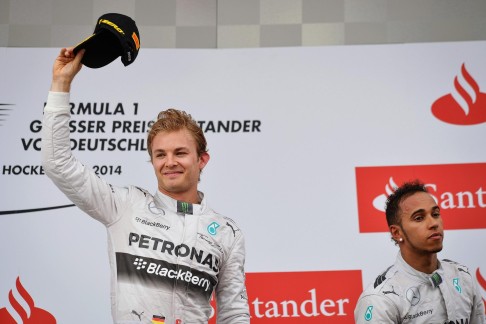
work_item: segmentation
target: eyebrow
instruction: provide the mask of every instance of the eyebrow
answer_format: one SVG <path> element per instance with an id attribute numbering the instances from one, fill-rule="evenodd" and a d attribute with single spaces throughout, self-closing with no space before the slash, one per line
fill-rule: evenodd
<path id="1" fill-rule="evenodd" d="M 190 150 L 188 149 L 190 148 L 186 147 L 182 146 L 184 147 L 178 147 L 173 150 L 174 151 L 176 152 L 184 150 Z M 154 152 L 166 152 L 166 150 L 162 149 L 155 149 Z"/>
<path id="2" fill-rule="evenodd" d="M 410 216 L 411 217 L 412 217 L 417 214 L 420 213 L 422 213 L 426 211 L 426 210 L 422 208 L 423 209 L 419 209 L 413 212 Z M 436 210 L 440 211 L 440 208 L 436 205 L 431 208 L 432 211 L 438 211 Z"/>

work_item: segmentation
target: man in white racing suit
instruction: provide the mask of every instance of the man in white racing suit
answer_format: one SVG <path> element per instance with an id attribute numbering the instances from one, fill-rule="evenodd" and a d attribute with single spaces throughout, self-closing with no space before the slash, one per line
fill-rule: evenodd
<path id="1" fill-rule="evenodd" d="M 437 253 L 441 251 L 444 233 L 440 210 L 436 202 L 421 182 L 407 182 L 393 192 L 389 197 L 386 204 L 386 215 L 392 238 L 400 248 L 395 263 L 376 278 L 375 282 L 365 289 L 358 301 L 354 314 L 356 323 L 405 323 L 428 324 L 479 324 L 486 323 L 484 303 L 477 283 L 467 267 L 449 260 L 438 260 Z"/>
<path id="2" fill-rule="evenodd" d="M 204 135 L 192 117 L 184 112 L 172 109 L 160 113 L 148 136 L 148 149 L 157 179 L 158 189 L 154 195 L 136 186 L 116 187 L 99 178 L 93 171 L 76 160 L 71 151 L 69 123 L 70 119 L 69 96 L 71 82 L 82 67 L 81 61 L 84 51 L 74 55 L 72 48 L 62 49 L 54 64 L 52 84 L 44 111 L 42 145 L 42 158 L 45 171 L 59 189 L 82 210 L 106 226 L 112 280 L 111 285 L 112 315 L 114 323 L 142 323 L 197 324 L 207 323 L 212 311 L 210 304 L 211 294 L 215 292 L 218 324 L 248 324 L 250 320 L 244 273 L 245 250 L 243 233 L 232 220 L 218 214 L 209 208 L 203 194 L 197 190 L 200 173 L 209 160 Z"/>

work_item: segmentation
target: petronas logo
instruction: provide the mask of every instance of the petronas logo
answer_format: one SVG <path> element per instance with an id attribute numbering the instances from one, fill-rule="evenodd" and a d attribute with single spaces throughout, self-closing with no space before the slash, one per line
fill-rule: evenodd
<path id="1" fill-rule="evenodd" d="M 366 309 L 365 315 L 364 317 L 366 321 L 370 321 L 372 318 L 372 312 L 373 306 L 368 306 L 367 311 Z"/>
<path id="2" fill-rule="evenodd" d="M 214 222 L 212 222 L 207 228 L 209 234 L 213 235 L 213 236 L 217 234 L 217 228 L 221 227 L 220 226 L 218 223 Z"/>
<path id="3" fill-rule="evenodd" d="M 453 281 L 453 285 L 456 290 L 460 293 L 462 293 L 462 289 L 459 283 L 459 278 L 454 278 Z"/>
<path id="4" fill-rule="evenodd" d="M 181 201 L 177 201 L 177 212 L 187 214 L 193 214 L 193 205 L 190 203 L 185 202 Z"/>

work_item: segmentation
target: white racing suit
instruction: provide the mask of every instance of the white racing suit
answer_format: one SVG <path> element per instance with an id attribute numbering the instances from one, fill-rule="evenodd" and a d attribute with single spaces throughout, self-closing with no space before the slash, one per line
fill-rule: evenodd
<path id="1" fill-rule="evenodd" d="M 216 213 L 207 206 L 206 200 L 201 192 L 202 204 L 188 204 L 173 199 L 157 191 L 154 195 L 135 186 L 121 187 L 113 186 L 98 177 L 93 171 L 76 160 L 71 152 L 69 123 L 70 119 L 69 94 L 50 92 L 44 111 L 42 143 L 42 156 L 45 172 L 63 193 L 82 210 L 106 226 L 112 280 L 111 285 L 112 314 L 114 323 L 139 323 L 198 324 L 207 323 L 212 311 L 210 299 L 214 289 L 216 295 L 218 324 L 245 324 L 250 323 L 248 301 L 245 285 L 244 263 L 245 255 L 244 238 L 241 231 L 233 221 Z"/>
<path id="2" fill-rule="evenodd" d="M 486 324 L 484 304 L 477 284 L 467 267 L 449 260 L 442 260 L 439 264 L 439 268 L 432 274 L 426 274 L 415 270 L 405 262 L 399 252 L 395 263 L 382 274 L 376 278 L 375 282 L 364 290 L 359 299 L 354 314 L 356 323 L 403 323 L 426 324 Z"/>

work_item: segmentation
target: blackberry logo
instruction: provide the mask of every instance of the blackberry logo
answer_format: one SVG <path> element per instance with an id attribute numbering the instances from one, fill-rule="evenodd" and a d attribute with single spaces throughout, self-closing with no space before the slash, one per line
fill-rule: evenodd
<path id="1" fill-rule="evenodd" d="M 144 269 L 145 269 L 145 268 L 147 264 L 148 263 L 141 258 L 136 258 L 133 264 L 135 265 L 137 270 Z"/>

